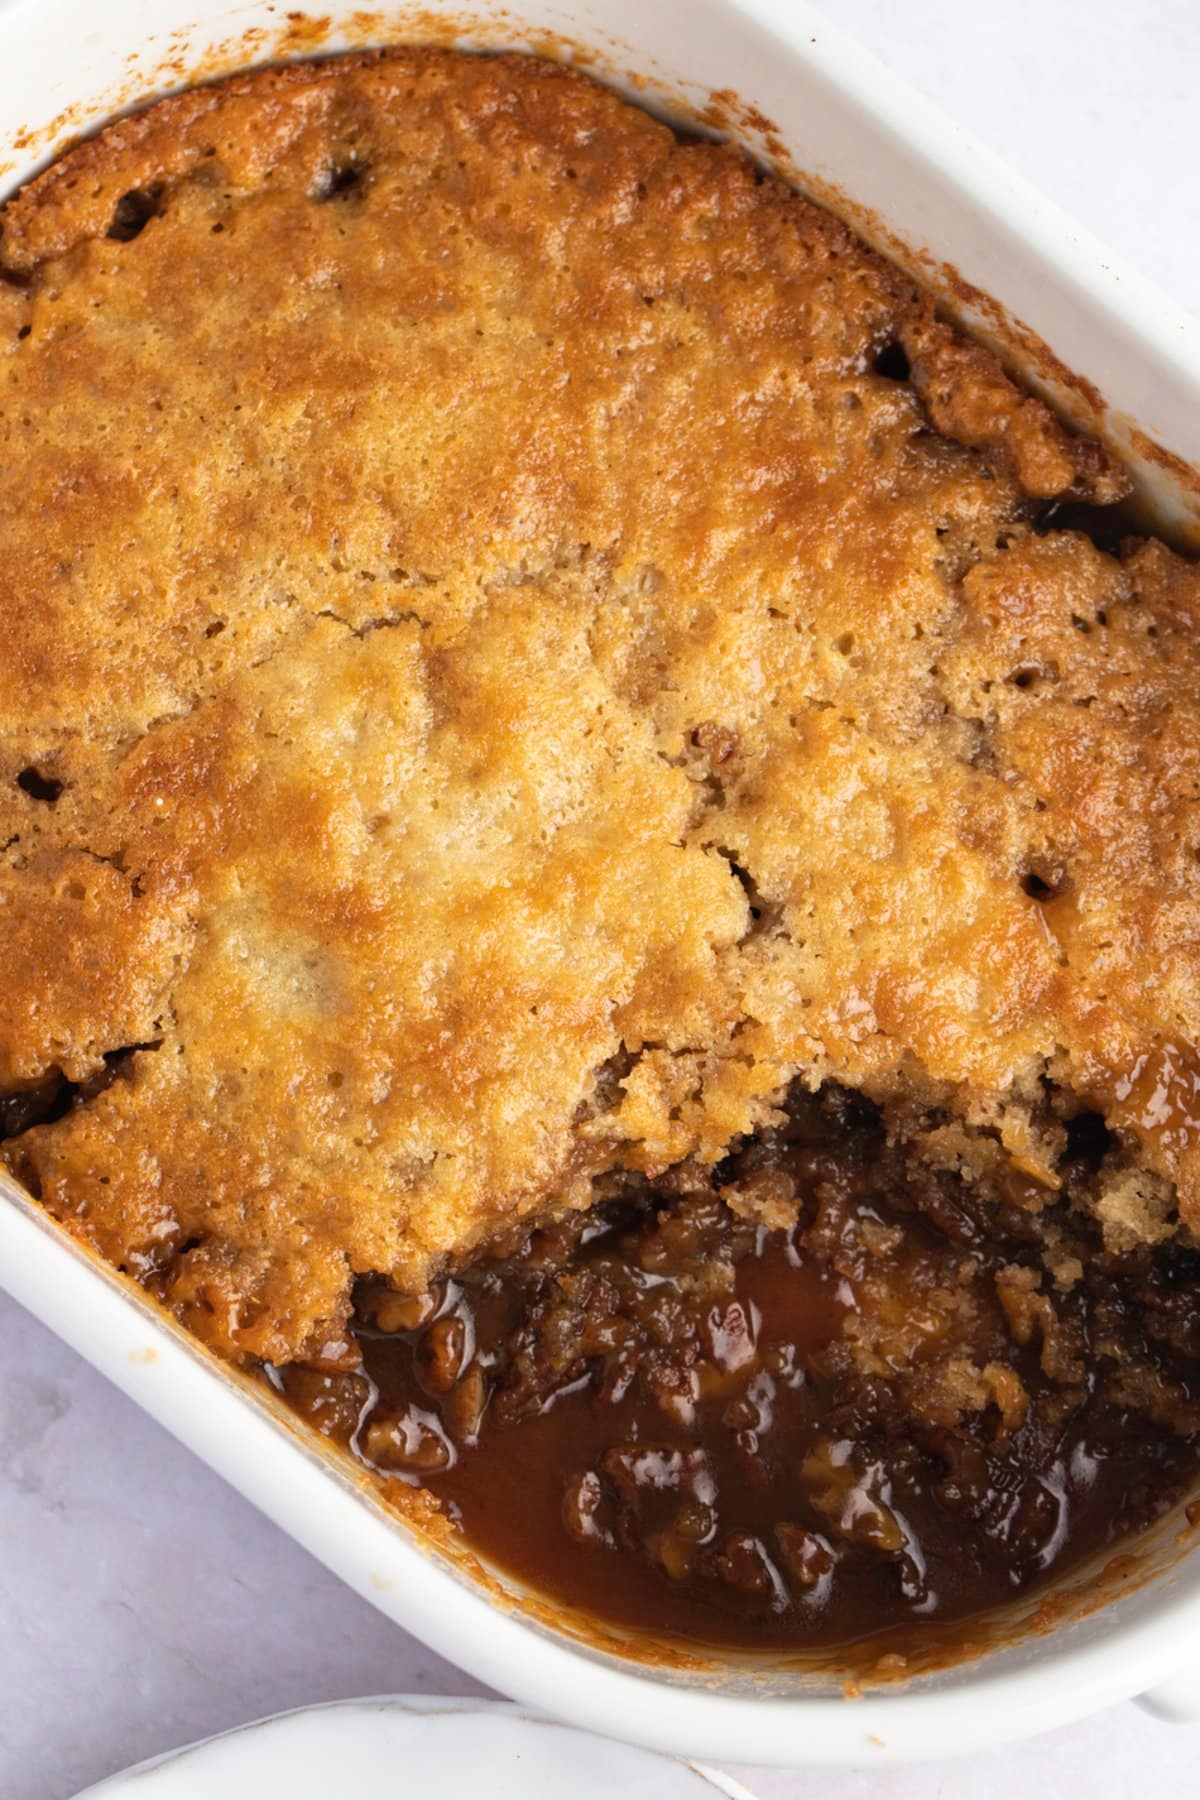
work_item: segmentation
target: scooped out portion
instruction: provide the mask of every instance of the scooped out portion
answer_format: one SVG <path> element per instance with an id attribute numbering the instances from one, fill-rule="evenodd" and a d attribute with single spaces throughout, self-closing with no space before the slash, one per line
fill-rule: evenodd
<path id="1" fill-rule="evenodd" d="M 0 1156 L 57 1221 L 147 1288 L 219 1354 L 266 1372 L 382 1471 L 427 1487 L 512 1565 L 519 1510 L 489 1501 L 526 1458 L 565 1549 L 544 1579 L 632 1618 L 635 1590 L 670 1594 L 676 1633 L 848 1637 L 900 1617 L 964 1614 L 1162 1504 L 1192 1459 L 1190 1296 L 1200 1197 L 1200 575 L 1156 540 L 1075 526 L 1117 508 L 1128 484 L 1097 444 L 1071 434 L 886 261 L 732 147 L 686 140 L 586 77 L 535 58 L 398 49 L 252 73 L 160 101 L 73 148 L 0 210 Z"/>
<path id="2" fill-rule="evenodd" d="M 594 1209 L 530 1235 L 407 1300 L 367 1283 L 357 1297 L 359 1366 L 341 1373 L 289 1366 L 273 1378 L 297 1410 L 387 1478 L 424 1486 L 494 1564 L 595 1618 L 682 1642 L 796 1650 L 870 1645 L 892 1674 L 947 1642 L 947 1628 L 1020 1594 L 1166 1510 L 1195 1469 L 1200 1393 L 1195 1251 L 1112 1255 L 1084 1214 L 1052 1241 L 1017 1193 L 966 1181 L 919 1146 L 888 1143 L 877 1108 L 833 1087 L 791 1097 L 783 1121 L 711 1169 L 681 1166 L 653 1183 L 624 1177 Z M 1077 1117 L 1060 1173 L 1071 1191 L 1093 1182 L 1107 1146 L 1095 1114 Z"/>

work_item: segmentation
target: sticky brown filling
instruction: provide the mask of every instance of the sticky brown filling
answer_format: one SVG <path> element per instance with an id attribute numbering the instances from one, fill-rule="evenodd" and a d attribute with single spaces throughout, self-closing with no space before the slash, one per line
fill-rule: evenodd
<path id="1" fill-rule="evenodd" d="M 1102 1120 L 1084 1111 L 1070 1123 L 1052 1223 L 1020 1180 L 988 1183 L 935 1165 L 864 1100 L 833 1088 L 791 1096 L 786 1126 L 744 1144 L 713 1171 L 681 1166 L 656 1181 L 622 1176 L 595 1207 L 477 1260 L 417 1297 L 364 1281 L 356 1301 L 357 1368 L 286 1367 L 272 1377 L 299 1412 L 377 1471 L 427 1487 L 479 1551 L 538 1590 L 618 1625 L 711 1645 L 812 1649 L 879 1639 L 881 1649 L 917 1647 L 1059 1572 L 1169 1507 L 1195 1467 L 1200 1414 L 1200 1321 L 1192 1304 L 1198 1254 L 1175 1243 L 1120 1255 L 1106 1249 L 1090 1214 L 1072 1204 L 1112 1151 Z"/>

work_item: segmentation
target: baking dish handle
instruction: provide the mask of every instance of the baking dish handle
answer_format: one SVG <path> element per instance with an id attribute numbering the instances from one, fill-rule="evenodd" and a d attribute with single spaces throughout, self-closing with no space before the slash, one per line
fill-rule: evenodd
<path id="1" fill-rule="evenodd" d="M 1200 1724 L 1200 1670 L 1181 1670 L 1176 1675 L 1169 1677 L 1136 1697 L 1136 1703 L 1155 1718 L 1173 1724 Z"/>

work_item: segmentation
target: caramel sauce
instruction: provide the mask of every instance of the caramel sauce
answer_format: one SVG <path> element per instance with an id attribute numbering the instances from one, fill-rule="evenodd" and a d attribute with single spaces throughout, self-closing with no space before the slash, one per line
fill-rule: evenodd
<path id="1" fill-rule="evenodd" d="M 1144 1142 L 1157 1145 L 1169 1158 L 1177 1158 L 1200 1143 L 1200 1057 L 1194 1047 L 1179 1040 L 1169 1039 L 1137 1059 L 1128 1072 L 1112 1081 L 1109 1123 L 1134 1130 Z"/>
<path id="2" fill-rule="evenodd" d="M 428 1489 L 481 1556 L 535 1590 L 607 1624 L 690 1645 L 801 1652 L 877 1644 L 880 1654 L 912 1656 L 956 1640 L 967 1621 L 1032 1589 L 1153 1517 L 1175 1498 L 1196 1464 L 1200 1345 L 1186 1307 L 1192 1266 L 1170 1250 L 1125 1272 L 1094 1251 L 1088 1275 L 1070 1295 L 1049 1295 L 1030 1258 L 1030 1215 L 1009 1198 L 930 1170 L 885 1141 L 867 1108 L 802 1101 L 784 1133 L 749 1146 L 712 1175 L 676 1171 L 655 1189 L 644 1182 L 412 1298 L 366 1283 L 359 1296 L 360 1371 L 280 1370 L 275 1380 L 305 1415 L 381 1473 Z"/>

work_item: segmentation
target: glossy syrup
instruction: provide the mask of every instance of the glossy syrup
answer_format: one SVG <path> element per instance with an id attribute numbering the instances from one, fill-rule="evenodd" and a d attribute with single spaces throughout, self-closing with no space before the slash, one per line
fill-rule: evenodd
<path id="1" fill-rule="evenodd" d="M 476 1550 L 537 1590 L 610 1624 L 694 1644 L 804 1651 L 863 1643 L 899 1654 L 938 1644 L 972 1618 L 1029 1590 L 1159 1513 L 1180 1491 L 1196 1464 L 1196 1350 L 1183 1310 L 1193 1276 L 1167 1258 L 1124 1275 L 1107 1268 L 1044 1311 L 1018 1213 L 995 1208 L 990 1241 L 960 1196 L 917 1178 L 867 1134 L 838 1151 L 817 1141 L 811 1121 L 790 1140 L 723 1172 L 723 1191 L 641 1192 L 465 1271 L 418 1301 L 363 1290 L 357 1336 L 363 1363 L 358 1373 L 282 1372 L 294 1401 L 381 1471 L 424 1486 L 440 1499 Z M 764 1170 L 795 1207 L 794 1224 L 770 1228 L 730 1209 L 763 1192 Z M 1174 1417 L 1137 1396 L 1171 1391 Z"/>

